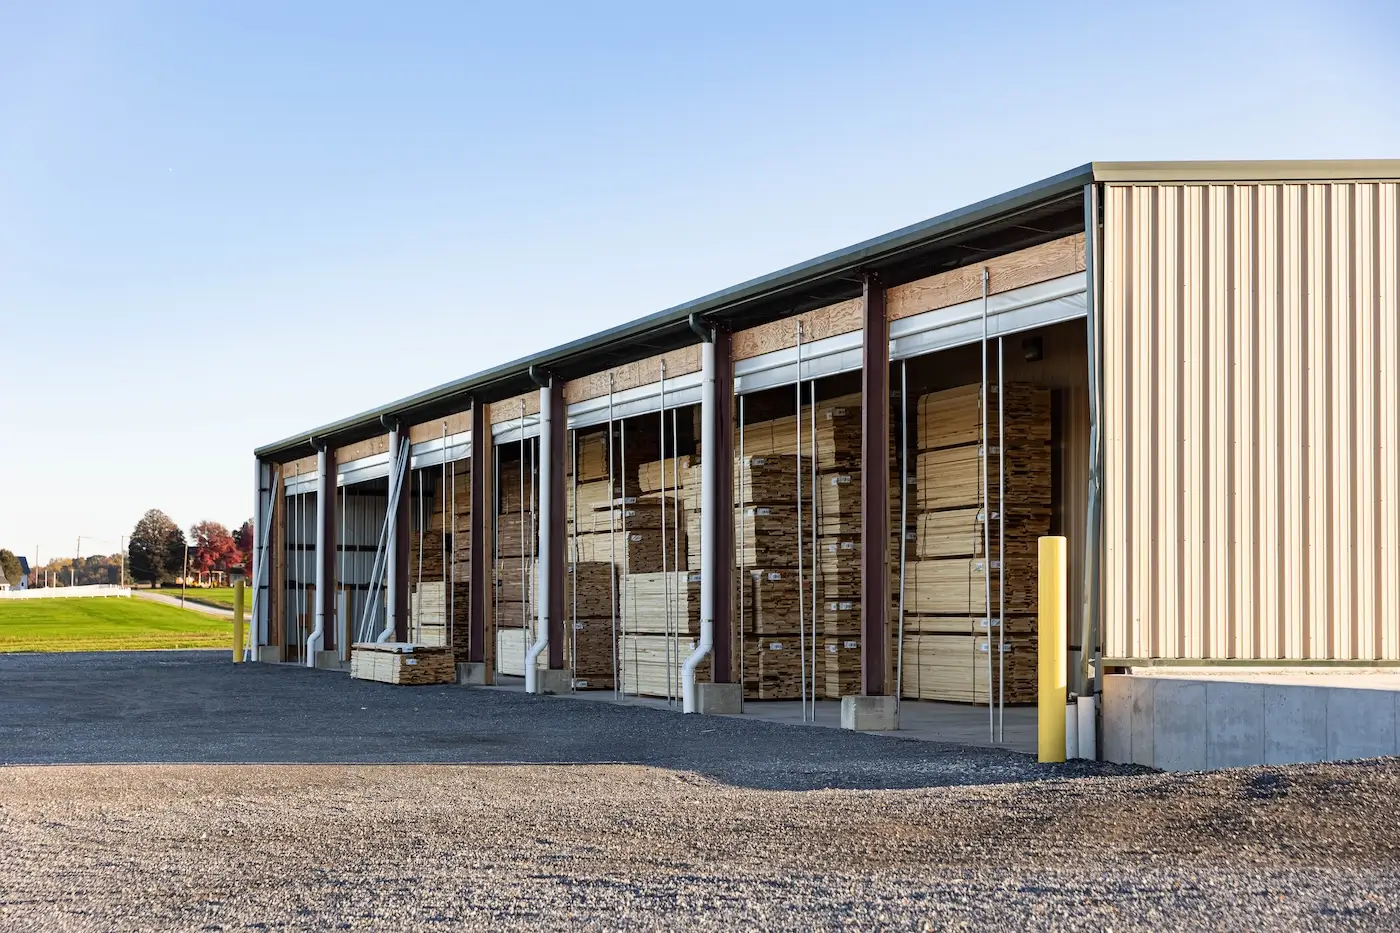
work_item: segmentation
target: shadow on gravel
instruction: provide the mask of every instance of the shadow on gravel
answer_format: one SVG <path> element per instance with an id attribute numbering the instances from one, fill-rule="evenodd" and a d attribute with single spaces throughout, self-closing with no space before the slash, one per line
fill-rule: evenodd
<path id="1" fill-rule="evenodd" d="M 1147 772 L 1145 768 L 1089 762 L 1043 765 L 1020 753 L 859 734 L 842 730 L 719 717 L 682 716 L 662 710 L 449 686 L 407 688 L 350 680 L 344 675 L 296 668 L 229 664 L 225 652 L 133 652 L 97 654 L 0 655 L 0 761 L 6 764 L 139 763 L 627 763 L 695 772 L 735 786 L 780 790 L 912 788 L 1030 781 Z"/>

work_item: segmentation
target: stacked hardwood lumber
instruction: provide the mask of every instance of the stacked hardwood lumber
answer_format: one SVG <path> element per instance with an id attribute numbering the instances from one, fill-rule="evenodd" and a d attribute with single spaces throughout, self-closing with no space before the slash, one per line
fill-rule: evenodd
<path id="1" fill-rule="evenodd" d="M 826 400 L 818 400 L 815 429 L 817 465 L 820 472 L 858 468 L 860 460 L 860 395 L 855 393 Z M 813 430 L 811 407 L 803 404 L 799 414 L 746 425 L 744 429 L 744 451 L 745 456 L 796 455 L 799 432 L 797 420 L 803 421 L 800 430 L 804 456 L 811 449 Z"/>
<path id="2" fill-rule="evenodd" d="M 798 699 L 803 693 L 803 656 L 798 635 L 754 636 L 746 638 L 744 645 L 744 693 L 746 698 L 760 700 Z M 818 663 L 817 672 L 819 677 L 824 673 L 824 667 Z M 811 661 L 809 654 L 807 661 L 809 678 Z"/>
<path id="3" fill-rule="evenodd" d="M 615 500 L 611 503 L 595 507 L 588 519 L 580 512 L 577 529 L 579 534 L 597 534 L 648 529 L 660 529 L 664 524 L 669 533 L 675 527 L 678 510 L 676 500 L 669 496 L 663 498 L 658 493 Z"/>
<path id="4" fill-rule="evenodd" d="M 625 631 L 629 634 L 649 634 L 698 635 L 700 608 L 700 578 L 698 573 L 680 572 L 627 574 L 623 582 L 622 615 Z"/>
<path id="5" fill-rule="evenodd" d="M 917 419 L 916 502 L 920 509 L 915 522 L 915 559 L 906 566 L 904 696 L 985 703 L 990 688 L 1008 703 L 1034 702 L 1035 691 L 1034 621 L 1037 596 L 1036 564 L 1037 539 L 1050 531 L 1052 486 L 1050 392 L 1037 386 L 1011 384 L 988 394 L 987 433 L 984 440 L 981 386 L 970 385 L 924 395 L 919 401 Z M 987 679 L 988 635 L 1000 647 L 1003 619 L 1009 641 L 995 681 Z M 1004 500 L 999 487 L 998 466 L 1004 469 Z M 984 506 L 984 469 L 987 487 Z"/>
<path id="6" fill-rule="evenodd" d="M 797 636 L 800 613 L 798 600 L 806 599 L 804 606 L 810 606 L 811 580 L 799 592 L 799 578 L 796 569 L 749 570 L 745 581 L 744 622 L 744 636 Z"/>
<path id="7" fill-rule="evenodd" d="M 624 691 L 630 694 L 680 698 L 683 667 L 685 661 L 695 649 L 696 641 L 692 636 L 670 636 L 658 634 L 623 635 L 620 639 L 620 657 L 619 662 Z M 696 670 L 697 682 L 710 680 L 712 659 L 708 656 Z"/>
<path id="8" fill-rule="evenodd" d="M 399 685 L 416 685 L 453 683 L 456 679 L 456 666 L 451 650 L 443 647 L 430 647 L 402 642 L 354 643 L 351 654 L 351 677 L 355 678 Z"/>
<path id="9" fill-rule="evenodd" d="M 501 462 L 496 484 L 501 515 L 518 513 L 523 510 L 528 517 L 532 503 L 537 505 L 533 464 L 526 464 L 529 470 L 524 477 L 523 498 L 522 493 L 521 462 L 517 460 Z"/>
<path id="10" fill-rule="evenodd" d="M 617 478 L 610 482 L 604 479 L 578 483 L 576 490 L 571 484 L 566 490 L 565 518 L 567 523 L 579 522 L 581 531 L 593 531 L 595 523 L 595 510 L 632 504 L 642 492 L 635 482 Z"/>
<path id="11" fill-rule="evenodd" d="M 412 584 L 409 600 L 409 630 L 412 634 L 414 643 L 426 646 L 447 646 L 446 616 L 447 612 L 446 585 L 438 580 Z"/>
<path id="12" fill-rule="evenodd" d="M 528 513 L 522 517 L 517 513 L 505 513 L 497 516 L 497 554 L 501 557 L 520 557 L 526 555 L 537 554 L 538 540 L 537 530 Z M 523 532 L 528 529 L 528 538 Z"/>
<path id="13" fill-rule="evenodd" d="M 524 677 L 524 657 L 527 646 L 526 633 L 517 625 L 513 627 L 498 627 L 496 634 L 496 665 L 501 674 Z M 542 669 L 547 667 L 547 658 L 542 654 L 537 660 L 537 667 Z"/>
<path id="14" fill-rule="evenodd" d="M 758 505 L 744 505 L 738 509 L 735 532 L 736 558 L 741 566 L 758 569 L 774 567 L 779 568 L 794 567 L 798 564 L 797 505 L 791 502 L 786 504 Z"/>
<path id="15" fill-rule="evenodd" d="M 749 504 L 781 504 L 795 506 L 797 501 L 799 461 L 803 492 L 804 510 L 811 501 L 811 459 L 808 455 L 799 459 L 795 454 L 770 453 L 755 455 L 746 453 L 743 458 L 736 457 L 734 472 L 734 501 L 736 505 Z"/>
<path id="16" fill-rule="evenodd" d="M 643 493 L 648 493 L 662 491 L 671 492 L 677 488 L 686 486 L 699 487 L 699 458 L 689 455 L 683 455 L 679 457 L 641 463 L 638 470 L 638 485 Z"/>
<path id="17" fill-rule="evenodd" d="M 572 659 L 574 674 L 574 686 L 575 690 L 610 689 L 614 686 L 613 675 L 613 644 L 614 632 L 611 618 L 581 619 L 566 626 L 569 649 L 565 655 Z"/>
<path id="18" fill-rule="evenodd" d="M 859 694 L 861 690 L 861 641 L 853 638 L 828 638 L 821 640 L 818 661 L 818 696 L 834 699 Z"/>
<path id="19" fill-rule="evenodd" d="M 577 435 L 577 475 L 580 484 L 598 480 L 606 480 L 609 474 L 608 465 L 608 437 L 606 427 Z M 574 472 L 573 464 L 569 463 L 565 474 L 572 476 Z M 618 442 L 615 435 L 614 440 L 615 451 Z"/>
<path id="20" fill-rule="evenodd" d="M 625 532 L 584 534 L 578 535 L 575 543 L 577 559 L 584 562 L 609 562 L 615 560 L 620 570 L 638 573 L 654 573 L 663 571 L 663 544 L 665 549 L 665 568 L 669 569 L 672 562 L 673 536 L 669 526 L 664 541 L 659 528 Z"/>

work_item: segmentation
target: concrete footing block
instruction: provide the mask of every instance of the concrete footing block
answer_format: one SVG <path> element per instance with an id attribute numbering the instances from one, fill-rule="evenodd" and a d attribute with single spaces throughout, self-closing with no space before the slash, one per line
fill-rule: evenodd
<path id="1" fill-rule="evenodd" d="M 316 651 L 314 658 L 314 665 L 316 669 L 337 671 L 349 669 L 341 660 L 338 651 L 332 650 L 330 651 Z"/>
<path id="2" fill-rule="evenodd" d="M 570 671 L 566 670 L 540 669 L 537 674 L 536 687 L 536 693 L 540 695 L 568 695 L 572 689 L 572 680 Z"/>
<path id="3" fill-rule="evenodd" d="M 696 688 L 696 701 L 697 711 L 703 715 L 736 715 L 741 712 L 742 688 L 740 684 L 722 683 L 697 683 Z"/>
<path id="4" fill-rule="evenodd" d="M 281 662 L 281 650 L 276 646 L 270 646 L 264 645 L 257 648 L 257 660 L 261 663 L 276 664 Z"/>
<path id="5" fill-rule="evenodd" d="M 896 698 L 889 696 L 848 696 L 841 699 L 841 728 L 859 731 L 893 731 L 898 729 L 898 719 Z"/>
<path id="6" fill-rule="evenodd" d="M 456 683 L 460 685 L 487 685 L 488 666 L 480 662 L 463 662 L 456 665 L 457 676 Z"/>

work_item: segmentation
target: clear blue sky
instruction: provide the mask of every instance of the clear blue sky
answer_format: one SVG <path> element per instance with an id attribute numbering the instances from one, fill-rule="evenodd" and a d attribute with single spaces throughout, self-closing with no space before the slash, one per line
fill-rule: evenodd
<path id="1" fill-rule="evenodd" d="M 1106 3 L 880 3 L 526 4 L 6 0 L 0 7 L 0 325 L 0 545 L 48 558 L 87 534 L 83 552 L 112 551 L 147 507 L 162 507 L 184 526 L 208 517 L 234 525 L 251 513 L 252 447 L 1096 159 L 1400 157 L 1400 16 L 1392 3 Z"/>

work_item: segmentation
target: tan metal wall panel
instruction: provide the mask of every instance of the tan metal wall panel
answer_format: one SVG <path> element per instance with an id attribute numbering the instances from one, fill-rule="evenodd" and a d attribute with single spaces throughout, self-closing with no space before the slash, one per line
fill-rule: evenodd
<path id="1" fill-rule="evenodd" d="M 1110 658 L 1194 658 L 1400 660 L 1400 184 L 1369 182 L 1110 185 L 1106 187 L 1104 256 L 1105 432 L 1105 655 Z"/>

